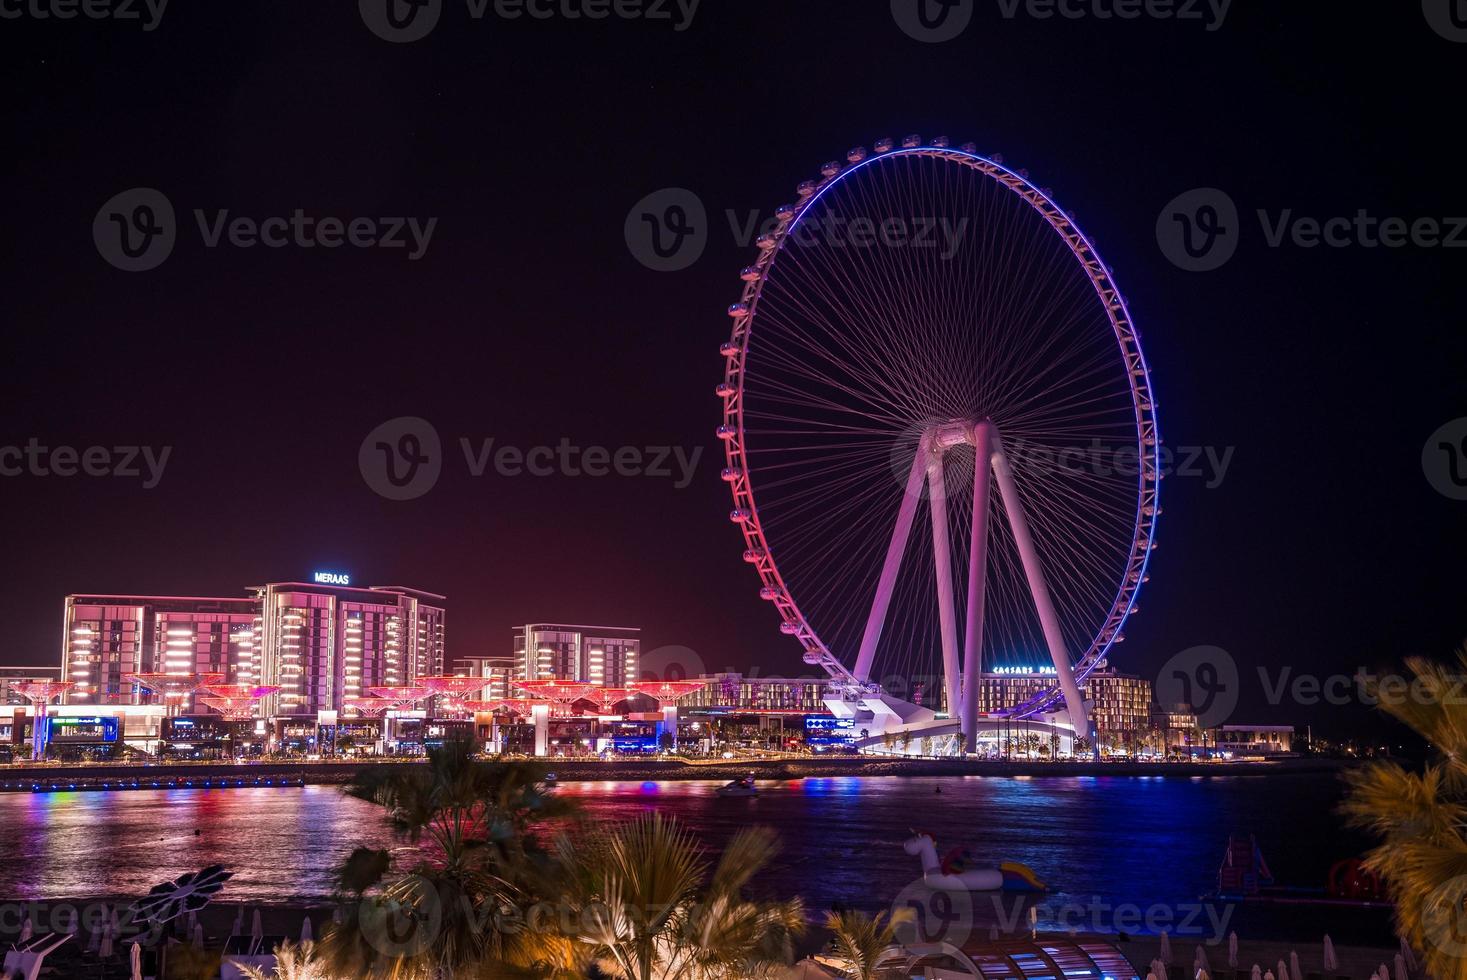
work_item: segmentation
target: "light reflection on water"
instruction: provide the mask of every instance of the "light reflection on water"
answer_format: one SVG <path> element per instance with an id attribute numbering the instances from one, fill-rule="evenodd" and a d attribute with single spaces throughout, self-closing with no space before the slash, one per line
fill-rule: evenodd
<path id="1" fill-rule="evenodd" d="M 921 879 L 920 866 L 899 845 L 915 829 L 934 834 L 940 849 L 969 845 L 981 865 L 1013 860 L 1028 865 L 1055 889 L 1041 901 L 1041 926 L 1054 927 L 1058 907 L 1094 903 L 1180 906 L 1211 890 L 1228 833 L 1235 830 L 1255 832 L 1277 877 L 1288 884 L 1322 884 L 1332 860 L 1356 854 L 1367 842 L 1338 830 L 1339 782 L 1329 775 L 1186 779 L 1099 777 L 929 779 L 836 777 L 762 783 L 758 798 L 719 798 L 716 782 L 563 783 L 558 792 L 578 799 L 598 825 L 656 810 L 675 815 L 698 837 L 716 848 L 743 826 L 768 823 L 780 831 L 785 851 L 758 885 L 777 895 L 801 894 L 816 911 L 838 904 L 876 908 Z M 401 847 L 374 807 L 329 787 L 0 794 L 0 883 L 0 898 L 21 899 L 140 894 L 159 881 L 217 862 L 237 872 L 221 897 L 268 903 L 328 896 L 331 871 L 354 846 Z M 1284 923 L 1316 938 L 1315 925 L 1369 929 L 1378 918 L 1337 910 L 1326 913 L 1247 907 L 1237 910 L 1229 927 L 1277 932 Z"/>

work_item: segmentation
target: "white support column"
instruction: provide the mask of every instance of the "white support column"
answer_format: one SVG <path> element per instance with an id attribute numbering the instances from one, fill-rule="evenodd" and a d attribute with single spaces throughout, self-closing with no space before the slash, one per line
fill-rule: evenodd
<path id="1" fill-rule="evenodd" d="M 867 682 L 880 638 L 896 580 L 926 475 L 926 457 L 928 453 L 928 439 L 924 437 L 916 450 L 899 509 L 896 523 L 883 566 L 855 665 L 854 674 L 859 681 Z"/>
<path id="2" fill-rule="evenodd" d="M 548 724 L 550 713 L 550 706 L 542 704 L 532 705 L 531 714 L 534 726 L 534 752 L 536 757 L 544 757 L 548 755 Z"/>
<path id="3" fill-rule="evenodd" d="M 927 466 L 935 565 L 945 689 L 949 716 L 961 715 L 961 679 L 958 656 L 954 593 L 945 486 L 942 454 L 932 453 Z"/>
<path id="4" fill-rule="evenodd" d="M 1078 686 L 1075 679 L 1053 604 L 1017 489 L 998 433 L 993 431 L 993 467 L 1004 505 L 1057 675 L 1072 725 L 1077 735 L 1083 735 L 1091 740 L 1092 747 L 1098 750 Z"/>
<path id="5" fill-rule="evenodd" d="M 977 750 L 978 695 L 981 684 L 981 662 L 985 605 L 988 535 L 989 531 L 990 493 L 992 479 L 993 425 L 985 420 L 975 426 L 973 437 L 975 450 L 973 499 L 965 626 L 961 726 L 965 751 L 972 752 Z"/>

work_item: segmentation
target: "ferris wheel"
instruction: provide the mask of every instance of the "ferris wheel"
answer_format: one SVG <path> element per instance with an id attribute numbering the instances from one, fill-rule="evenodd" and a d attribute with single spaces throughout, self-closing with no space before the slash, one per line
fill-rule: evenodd
<path id="1" fill-rule="evenodd" d="M 797 187 L 798 202 L 780 207 L 753 263 L 743 269 L 721 385 L 725 470 L 746 551 L 787 634 L 838 683 L 837 712 L 869 719 L 871 732 L 957 733 L 968 748 L 994 717 L 1041 719 L 1094 739 L 1080 687 L 1118 641 L 1146 574 L 1158 514 L 1159 440 L 1150 374 L 1125 302 L 1091 242 L 1043 188 L 970 145 L 910 136 L 854 149 Z M 1019 672 L 1040 678 L 1017 704 L 981 710 L 982 673 Z"/>

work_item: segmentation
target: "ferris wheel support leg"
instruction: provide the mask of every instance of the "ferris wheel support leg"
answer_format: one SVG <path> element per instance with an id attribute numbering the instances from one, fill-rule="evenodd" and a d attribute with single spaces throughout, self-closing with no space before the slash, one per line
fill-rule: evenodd
<path id="1" fill-rule="evenodd" d="M 945 688 L 949 715 L 961 715 L 962 700 L 955 612 L 955 602 L 945 487 L 942 456 L 934 453 L 929 460 L 927 469 L 930 492 L 930 504 L 938 601 Z"/>
<path id="2" fill-rule="evenodd" d="M 896 523 L 882 569 L 857 658 L 854 673 L 858 681 L 867 682 L 888 609 L 926 475 L 927 440 L 924 438 L 916 451 L 906 484 Z"/>
<path id="3" fill-rule="evenodd" d="M 981 683 L 981 655 L 984 621 L 992 459 L 993 426 L 988 422 L 980 422 L 974 429 L 975 463 L 965 628 L 962 694 L 961 729 L 966 753 L 977 751 L 978 694 Z"/>
<path id="4" fill-rule="evenodd" d="M 993 432 L 993 469 L 1025 573 L 1052 659 L 1075 734 L 1089 738 L 1093 750 L 1098 757 L 1098 745 L 1075 678 L 1058 620 L 1017 489 L 998 434 Z"/>

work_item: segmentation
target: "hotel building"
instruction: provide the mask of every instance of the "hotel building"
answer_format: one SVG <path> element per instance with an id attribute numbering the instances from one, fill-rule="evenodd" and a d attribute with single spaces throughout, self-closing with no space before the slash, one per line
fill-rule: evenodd
<path id="1" fill-rule="evenodd" d="M 65 598 L 62 657 L 62 678 L 76 683 L 66 700 L 68 704 L 143 705 L 157 698 L 125 678 L 134 674 L 175 675 L 183 679 L 202 674 L 220 674 L 222 682 L 279 686 L 281 690 L 263 703 L 262 714 L 314 714 L 323 710 L 340 710 L 344 698 L 362 696 L 370 686 L 406 684 L 414 677 L 442 673 L 445 661 L 445 613 L 442 596 L 398 586 L 353 587 L 346 584 L 288 582 L 252 587 L 245 598 L 73 595 Z"/>
<path id="2" fill-rule="evenodd" d="M 735 672 L 722 672 L 697 678 L 705 685 L 681 701 L 679 706 L 687 710 L 709 709 L 724 709 L 761 714 L 826 714 L 828 710 L 824 699 L 834 682 L 826 677 L 797 678 L 748 676 Z"/>
<path id="3" fill-rule="evenodd" d="M 623 687 L 640 679 L 638 660 L 640 649 L 640 630 L 636 628 L 591 626 L 539 623 L 516 627 L 513 634 L 514 680 L 559 679 L 590 683 L 600 686 Z"/>
<path id="4" fill-rule="evenodd" d="M 1102 663 L 1081 685 L 1083 697 L 1092 703 L 1091 714 L 1100 734 L 1145 732 L 1151 725 L 1152 703 L 1152 686 L 1149 680 L 1115 671 Z M 1017 667 L 996 669 L 982 674 L 978 708 L 980 712 L 997 712 L 1012 708 L 1045 691 L 1052 690 L 1056 684 L 1055 669 L 1051 666 L 1039 668 Z"/>

